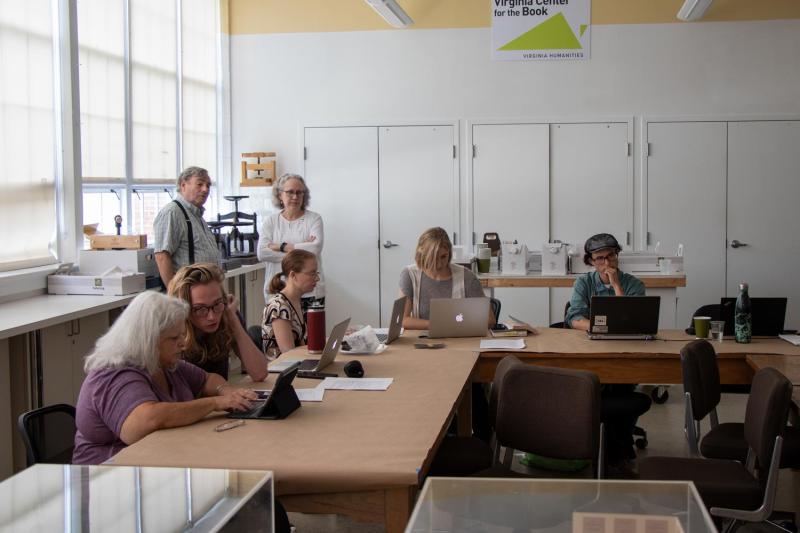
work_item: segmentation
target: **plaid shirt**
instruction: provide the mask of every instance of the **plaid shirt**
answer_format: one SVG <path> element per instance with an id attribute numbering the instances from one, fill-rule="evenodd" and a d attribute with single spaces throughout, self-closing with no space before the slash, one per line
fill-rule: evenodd
<path id="1" fill-rule="evenodd" d="M 180 267 L 189 265 L 189 247 L 187 225 L 183 214 L 178 206 L 170 200 L 160 211 L 154 220 L 155 252 L 168 252 L 171 256 L 173 266 L 176 272 Z M 202 217 L 204 210 L 188 202 L 178 193 L 175 199 L 184 207 L 191 223 L 193 233 L 195 262 L 208 262 L 219 264 L 221 257 L 214 237 L 205 221 Z"/>

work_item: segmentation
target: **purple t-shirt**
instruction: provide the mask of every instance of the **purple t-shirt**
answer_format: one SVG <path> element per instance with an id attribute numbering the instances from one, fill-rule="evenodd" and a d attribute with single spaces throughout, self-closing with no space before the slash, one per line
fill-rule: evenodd
<path id="1" fill-rule="evenodd" d="M 73 464 L 102 464 L 127 445 L 119 438 L 124 421 L 138 405 L 147 402 L 179 402 L 193 400 L 200 396 L 208 374 L 197 366 L 179 360 L 175 370 L 165 372 L 172 391 L 171 395 L 159 388 L 146 370 L 134 367 L 108 368 L 91 371 L 82 385 L 76 408 L 76 425 L 75 446 L 72 460 Z"/>

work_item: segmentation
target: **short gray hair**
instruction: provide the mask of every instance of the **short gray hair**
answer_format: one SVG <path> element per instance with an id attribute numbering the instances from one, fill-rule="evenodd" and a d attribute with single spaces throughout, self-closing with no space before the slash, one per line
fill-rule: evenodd
<path id="1" fill-rule="evenodd" d="M 183 170 L 178 177 L 176 182 L 176 186 L 179 190 L 182 183 L 196 176 L 204 178 L 211 180 L 210 176 L 207 170 L 201 167 L 194 166 L 190 166 Z"/>
<path id="2" fill-rule="evenodd" d="M 124 311 L 117 319 L 106 334 L 97 340 L 94 350 L 86 358 L 84 366 L 86 373 L 98 369 L 131 366 L 144 369 L 151 373 L 157 372 L 159 365 L 158 345 L 161 334 L 171 327 L 186 320 L 189 312 L 189 304 L 180 299 L 153 291 L 145 291 L 134 298 Z"/>
<path id="3" fill-rule="evenodd" d="M 305 190 L 301 207 L 301 209 L 305 210 L 309 203 L 310 199 L 310 192 L 304 178 L 298 174 L 288 173 L 284 173 L 274 182 L 272 189 L 272 203 L 276 208 L 283 209 L 284 207 L 283 203 L 280 198 L 280 193 L 283 189 L 287 181 L 294 179 L 298 180 L 302 183 Z"/>

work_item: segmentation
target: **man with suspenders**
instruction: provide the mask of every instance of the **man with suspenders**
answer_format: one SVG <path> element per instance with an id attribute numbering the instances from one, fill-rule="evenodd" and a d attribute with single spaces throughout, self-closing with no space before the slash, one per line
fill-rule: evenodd
<path id="1" fill-rule="evenodd" d="M 219 264 L 221 258 L 214 236 L 203 218 L 204 206 L 210 192 L 211 179 L 206 169 L 198 167 L 187 167 L 180 175 L 177 180 L 178 193 L 175 199 L 164 206 L 157 215 L 154 222 L 155 245 L 155 257 L 162 283 L 166 286 L 180 267 L 200 262 L 208 262 Z"/>

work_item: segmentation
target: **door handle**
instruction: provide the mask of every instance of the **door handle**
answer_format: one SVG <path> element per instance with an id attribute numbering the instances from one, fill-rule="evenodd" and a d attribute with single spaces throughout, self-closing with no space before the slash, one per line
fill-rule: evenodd
<path id="1" fill-rule="evenodd" d="M 735 249 L 741 247 L 745 247 L 749 245 L 747 243 L 743 243 L 735 239 L 731 241 L 731 247 Z"/>
<path id="2" fill-rule="evenodd" d="M 399 246 L 399 244 L 393 243 L 389 240 L 387 240 L 383 242 L 383 247 L 387 249 L 392 248 L 390 247 L 395 247 Z"/>

